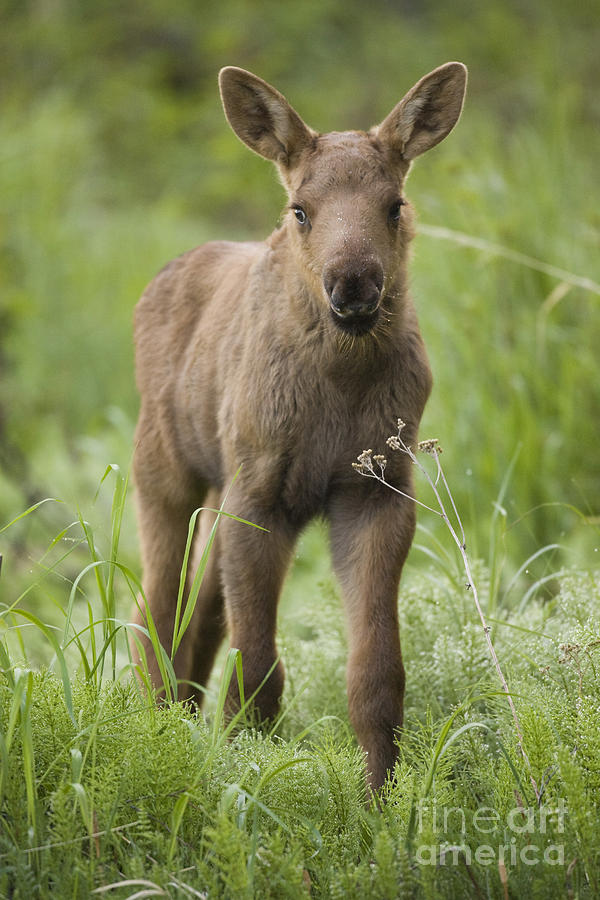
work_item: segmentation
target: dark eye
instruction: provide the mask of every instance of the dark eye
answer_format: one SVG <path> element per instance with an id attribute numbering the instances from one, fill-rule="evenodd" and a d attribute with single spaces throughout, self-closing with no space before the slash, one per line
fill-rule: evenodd
<path id="1" fill-rule="evenodd" d="M 402 199 L 399 199 L 392 204 L 389 211 L 389 220 L 394 224 L 398 222 L 401 216 L 401 210 L 402 206 L 406 204 L 406 201 Z"/>
<path id="2" fill-rule="evenodd" d="M 305 211 L 299 206 L 294 206 L 293 211 L 296 219 L 301 226 L 305 226 L 308 222 L 308 217 Z"/>

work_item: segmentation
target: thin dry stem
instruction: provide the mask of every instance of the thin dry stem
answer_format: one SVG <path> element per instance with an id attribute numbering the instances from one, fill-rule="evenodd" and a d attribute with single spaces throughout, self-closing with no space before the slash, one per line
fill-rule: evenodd
<path id="1" fill-rule="evenodd" d="M 410 446 L 400 436 L 405 423 L 398 418 L 398 432 L 386 441 L 391 450 L 405 453 L 424 476 L 434 493 L 439 509 L 437 510 L 424 504 L 390 484 L 386 479 L 384 473 L 386 461 L 382 455 L 373 455 L 371 450 L 364 450 L 353 466 L 358 473 L 366 477 L 373 477 L 392 490 L 440 516 L 446 524 L 460 552 L 467 580 L 466 585 L 467 590 L 471 590 L 484 633 L 489 653 L 493 662 L 503 690 L 506 695 L 513 719 L 520 751 L 529 769 L 531 765 L 525 748 L 521 726 L 513 700 L 490 635 L 490 627 L 487 623 L 480 601 L 478 592 L 467 554 L 464 528 L 440 462 L 439 456 L 442 450 L 436 438 L 419 442 L 418 449 L 432 456 L 436 460 L 437 474 L 435 481 L 419 460 Z M 456 529 L 448 515 L 444 501 L 438 488 L 440 479 L 450 501 L 455 518 Z M 530 770 L 530 780 L 537 800 L 540 800 L 540 792 Z M 376 470 L 374 463 L 378 466 L 379 471 Z"/>

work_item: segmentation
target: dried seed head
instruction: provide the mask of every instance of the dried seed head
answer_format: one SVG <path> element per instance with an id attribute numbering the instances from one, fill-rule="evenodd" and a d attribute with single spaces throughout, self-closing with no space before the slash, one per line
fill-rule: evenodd
<path id="1" fill-rule="evenodd" d="M 437 438 L 433 438 L 425 440 L 418 442 L 418 450 L 422 452 L 427 453 L 434 456 L 443 453 L 442 449 Z"/>
<path id="2" fill-rule="evenodd" d="M 402 450 L 402 445 L 397 435 L 392 435 L 386 440 L 386 444 L 393 450 Z"/>
<path id="3" fill-rule="evenodd" d="M 373 475 L 374 473 L 372 457 L 372 449 L 364 450 L 357 458 L 357 462 L 352 464 L 353 468 L 362 474 L 369 474 Z"/>

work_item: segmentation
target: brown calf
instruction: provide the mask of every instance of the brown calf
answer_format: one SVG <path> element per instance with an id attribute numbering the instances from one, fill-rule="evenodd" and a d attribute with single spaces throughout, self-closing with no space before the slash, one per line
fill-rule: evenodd
<path id="1" fill-rule="evenodd" d="M 223 518 L 190 627 L 175 658 L 175 670 L 189 696 L 201 697 L 191 684 L 205 685 L 227 622 L 232 646 L 241 649 L 246 697 L 257 689 L 277 659 L 275 636 L 278 597 L 297 535 L 314 516 L 324 515 L 330 523 L 331 552 L 348 619 L 349 656 L 347 677 L 350 718 L 367 756 L 370 785 L 378 789 L 396 759 L 395 733 L 402 722 L 404 679 L 397 620 L 398 584 L 415 528 L 415 504 L 355 474 L 351 464 L 364 446 L 383 446 L 399 415 L 406 423 L 405 439 L 413 444 L 432 380 L 407 283 L 407 252 L 413 229 L 411 209 L 402 190 L 412 159 L 442 141 L 459 119 L 466 85 L 466 67 L 453 61 L 421 78 L 379 126 L 368 131 L 319 134 L 310 129 L 276 89 L 244 70 L 228 66 L 219 73 L 222 101 L 231 128 L 252 150 L 276 163 L 290 200 L 281 225 L 264 243 L 210 242 L 169 263 L 151 283 L 136 308 L 135 326 L 141 411 L 136 436 L 135 474 L 146 594 L 163 646 L 170 646 L 179 578 L 190 516 L 198 506 L 215 507 L 241 465 L 227 503 L 228 510 L 268 529 L 268 533 Z M 283 667 L 278 663 L 256 697 L 257 712 L 265 719 L 276 715 L 283 685 Z M 413 490 L 409 459 L 394 453 L 385 477 L 411 495 Z M 152 677 L 160 684 L 157 661 L 150 659 Z M 210 523 L 205 512 L 199 539 Z M 231 688 L 230 706 L 240 701 Z"/>

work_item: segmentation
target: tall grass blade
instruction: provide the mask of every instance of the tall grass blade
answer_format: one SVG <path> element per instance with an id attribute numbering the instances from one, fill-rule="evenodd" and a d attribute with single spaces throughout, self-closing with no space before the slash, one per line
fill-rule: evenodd
<path id="1" fill-rule="evenodd" d="M 183 562 L 181 572 L 174 622 L 171 655 L 173 659 L 192 618 L 196 605 L 200 589 L 221 516 L 225 516 L 242 524 L 257 528 L 263 531 L 268 531 L 261 526 L 224 511 L 224 506 L 232 488 L 241 470 L 241 466 L 235 474 L 218 510 L 206 507 L 202 507 L 194 511 L 190 519 Z M 216 518 L 210 532 L 190 588 L 183 615 L 181 614 L 189 564 L 189 559 L 193 543 L 195 529 L 198 516 L 203 511 L 216 514 Z"/>
<path id="2" fill-rule="evenodd" d="M 10 689 L 14 691 L 15 681 L 12 663 L 6 646 L 4 640 L 0 640 L 0 671 L 5 675 Z"/>
<path id="3" fill-rule="evenodd" d="M 505 530 L 499 527 L 500 520 L 506 521 L 506 511 L 504 507 L 506 493 L 522 448 L 522 444 L 519 444 L 512 457 L 502 480 L 494 506 L 494 510 L 490 526 L 490 533 L 488 565 L 490 572 L 490 582 L 487 613 L 495 616 L 500 585 L 502 566 L 502 560 L 500 559 L 501 545 Z"/>
<path id="4" fill-rule="evenodd" d="M 543 273 L 555 278 L 561 282 L 577 287 L 595 294 L 600 295 L 600 284 L 589 278 L 580 276 L 563 269 L 494 242 L 445 227 L 429 225 L 422 223 L 418 227 L 418 232 L 427 236 L 450 241 L 458 245 L 474 248 L 506 259 L 512 262 Z"/>
<path id="5" fill-rule="evenodd" d="M 428 797 L 433 785 L 436 771 L 441 760 L 450 747 L 462 734 L 473 728 L 482 728 L 496 734 L 485 722 L 467 722 L 449 737 L 449 733 L 456 718 L 459 714 L 465 711 L 476 702 L 487 699 L 491 696 L 505 696 L 505 692 L 498 691 L 470 698 L 454 710 L 444 723 L 440 731 L 432 753 L 432 757 L 425 778 L 423 787 L 420 793 L 419 802 Z M 416 794 L 411 807 L 406 842 L 410 850 L 414 836 L 416 824 Z M 525 794 L 522 782 L 508 754 L 502 744 L 498 741 L 501 751 L 505 757 L 520 789 Z"/>
<path id="6" fill-rule="evenodd" d="M 22 705 L 22 701 L 26 686 L 25 673 L 21 670 L 17 670 L 16 674 L 11 672 L 13 676 L 11 696 L 11 702 L 8 715 L 8 719 L 5 734 L 0 733 L 0 749 L 3 764 L 0 773 L 0 805 L 4 798 L 4 791 L 6 787 L 6 780 L 9 769 L 9 755 L 16 726 L 19 719 Z"/>
<path id="7" fill-rule="evenodd" d="M 13 615 L 18 615 L 35 626 L 44 636 L 50 644 L 54 652 L 55 658 L 59 667 L 61 680 L 63 685 L 64 702 L 70 719 L 76 726 L 71 687 L 71 680 L 69 671 L 63 650 L 60 643 L 57 638 L 52 627 L 44 623 L 33 613 L 26 610 L 17 609 L 13 611 Z"/>
<path id="8" fill-rule="evenodd" d="M 190 591 L 183 617 L 185 624 L 180 621 L 181 612 L 187 577 L 190 553 L 192 548 L 195 529 L 197 518 L 203 510 L 202 507 L 194 511 L 190 519 L 183 562 L 181 569 L 179 586 L 174 621 L 171 654 L 171 659 L 174 659 L 175 654 L 192 616 L 195 606 L 201 581 L 207 564 L 208 556 L 216 534 L 216 529 L 219 519 L 218 515 L 212 528 Z M 223 498 L 219 512 L 221 513 L 233 485 L 237 479 L 241 470 L 241 466 L 236 472 Z"/>
<path id="9" fill-rule="evenodd" d="M 8 529 L 15 524 L 35 511 L 43 505 L 50 502 L 59 503 L 64 502 L 54 498 L 49 497 L 37 502 L 21 513 L 5 525 L 0 528 L 0 534 Z"/>
<path id="10" fill-rule="evenodd" d="M 551 573 L 537 580 L 525 593 L 518 607 L 517 614 L 521 614 L 534 594 L 544 585 L 555 581 L 565 576 L 565 571 L 561 569 Z"/>
<path id="11" fill-rule="evenodd" d="M 31 710 L 33 699 L 34 676 L 32 672 L 24 672 L 20 675 L 25 681 L 25 689 L 22 694 L 20 706 L 20 726 L 22 747 L 23 769 L 26 790 L 27 806 L 27 818 L 32 836 L 34 840 L 39 833 L 37 818 L 37 790 L 35 774 L 35 764 L 31 718 Z"/>
<path id="12" fill-rule="evenodd" d="M 123 476 L 119 466 L 112 464 L 107 468 L 101 483 L 106 479 L 111 472 L 115 475 L 115 483 L 111 513 L 110 565 L 108 571 L 106 590 L 106 622 L 112 622 L 116 615 L 116 600 L 114 588 L 114 578 L 117 568 L 114 564 L 117 562 L 121 531 L 129 480 L 129 474 Z M 116 676 L 116 643 L 111 643 L 111 668 L 113 681 Z M 99 675 L 102 677 L 103 667 L 103 661 Z M 105 630 L 105 641 L 108 634 Z"/>
<path id="13" fill-rule="evenodd" d="M 536 559 L 553 550 L 559 550 L 563 549 L 560 544 L 553 543 L 545 546 L 539 549 L 528 557 L 515 573 L 511 580 L 504 591 L 502 601 L 504 605 L 509 594 L 516 584 L 521 576 Z"/>

